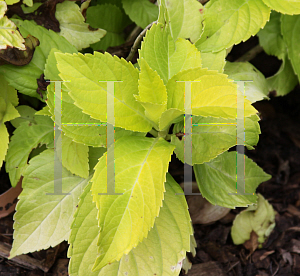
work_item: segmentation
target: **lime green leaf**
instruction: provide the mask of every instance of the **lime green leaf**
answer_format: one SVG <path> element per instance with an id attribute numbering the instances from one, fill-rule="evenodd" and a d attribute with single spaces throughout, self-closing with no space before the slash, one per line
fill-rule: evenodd
<path id="1" fill-rule="evenodd" d="M 75 142 L 67 136 L 63 135 L 62 138 L 62 165 L 72 173 L 79 176 L 83 178 L 87 178 L 89 174 L 88 153 L 88 146 L 81 144 Z"/>
<path id="2" fill-rule="evenodd" d="M 51 116 L 52 114 L 51 115 L 50 110 L 47 104 L 46 106 L 45 106 L 40 110 L 36 112 L 36 115 L 38 115 Z"/>
<path id="3" fill-rule="evenodd" d="M 9 134 L 4 123 L 2 121 L 0 124 L 0 168 L 1 168 L 7 152 L 9 141 Z"/>
<path id="4" fill-rule="evenodd" d="M 107 31 L 105 37 L 101 41 L 96 43 L 90 46 L 95 50 L 105 50 L 109 47 L 117 46 L 123 44 L 125 41 L 122 33 L 123 29 L 129 24 L 126 24 L 126 17 L 120 8 L 116 6 L 111 3 L 111 4 L 98 5 L 89 7 L 86 13 L 86 21 L 91 27 L 96 28 L 101 28 Z"/>
<path id="5" fill-rule="evenodd" d="M 200 191 L 205 198 L 212 204 L 230 208 L 245 207 L 256 202 L 257 198 L 254 194 L 257 187 L 260 183 L 266 181 L 272 177 L 267 174 L 250 159 L 245 155 L 245 193 L 253 193 L 253 195 L 229 195 L 229 193 L 237 193 L 236 184 L 236 152 L 225 152 L 207 163 L 199 164 L 193 166 L 198 186 Z"/>
<path id="6" fill-rule="evenodd" d="M 138 70 L 133 67 L 131 63 L 127 63 L 124 59 L 120 59 L 107 53 L 103 54 L 94 51 L 94 55 L 89 54 L 83 55 L 81 54 L 75 55 L 55 53 L 58 64 L 57 65 L 60 72 L 60 77 L 64 80 L 70 80 L 71 82 L 65 83 L 66 87 L 70 90 L 69 94 L 75 102 L 75 104 L 83 110 L 83 112 L 103 122 L 107 122 L 107 106 L 106 101 L 107 93 L 106 89 L 107 85 L 99 80 L 108 80 L 123 81 L 114 84 L 114 112 L 115 126 L 134 131 L 147 132 L 152 128 L 152 123 L 145 115 L 143 106 L 134 99 L 134 94 L 138 94 Z"/>
<path id="7" fill-rule="evenodd" d="M 139 63 L 140 65 L 140 69 L 141 71 L 139 75 L 139 100 L 145 102 L 153 103 L 158 104 L 163 104 L 167 102 L 167 92 L 162 80 L 157 73 L 157 72 L 152 70 L 144 59 L 140 59 Z"/>
<path id="8" fill-rule="evenodd" d="M 32 159 L 28 167 L 25 172 L 22 184 L 23 190 L 19 197 L 14 218 L 14 239 L 12 249 L 10 253 L 10 258 L 13 258 L 14 256 L 47 248 L 51 246 L 53 247 L 65 240 L 67 240 L 70 234 L 70 228 L 78 199 L 84 188 L 88 184 L 88 179 L 83 179 L 73 175 L 64 168 L 62 168 L 62 191 L 65 193 L 70 193 L 70 195 L 48 195 L 45 193 L 53 193 L 54 189 L 54 149 L 48 149 Z"/>
<path id="9" fill-rule="evenodd" d="M 7 4 L 13 4 L 17 2 L 12 3 L 6 2 L 2 0 L 0 2 L 0 50 L 3 49 L 7 49 L 8 46 L 17 48 L 21 50 L 25 50 L 25 44 L 24 46 L 25 41 L 23 37 L 22 37 L 17 29 L 17 26 L 10 20 L 5 15 L 5 14 L 7 10 Z"/>
<path id="10" fill-rule="evenodd" d="M 99 231 L 97 223 L 97 211 L 96 204 L 92 202 L 92 192 L 90 191 L 91 183 L 89 183 L 85 188 L 83 192 L 80 196 L 80 200 L 78 206 L 74 215 L 74 219 L 71 225 L 71 233 L 69 238 L 69 242 L 68 257 L 71 257 L 68 270 L 70 276 L 76 276 L 85 275 L 88 273 L 89 276 L 98 276 L 98 272 L 92 272 L 91 269 L 97 255 L 97 242 Z"/>
<path id="11" fill-rule="evenodd" d="M 184 39 L 179 39 L 174 43 L 172 38 L 165 29 L 162 24 L 154 24 L 151 29 L 147 31 L 146 36 L 143 41 L 142 46 L 140 52 L 140 58 L 144 58 L 145 60 L 152 69 L 156 71 L 163 80 L 166 85 L 169 79 L 180 71 L 185 70 L 191 68 L 201 67 L 201 60 L 200 53 L 193 44 L 188 41 Z"/>
<path id="12" fill-rule="evenodd" d="M 231 1 L 223 0 L 212 0 L 205 6 L 204 27 L 204 31 L 201 36 L 201 37 L 196 43 L 197 48 L 204 52 L 218 52 L 248 39 L 259 31 L 266 23 L 269 19 L 270 12 L 270 8 L 267 7 L 262 0 L 235 0 Z"/>
<path id="13" fill-rule="evenodd" d="M 63 131 L 67 136 L 71 138 L 76 142 L 88 145 L 95 146 L 106 146 L 106 127 L 101 125 L 101 124 L 98 120 L 92 119 L 89 115 L 82 113 L 81 109 L 77 107 L 72 99 L 68 94 L 68 90 L 62 82 L 61 91 L 62 106 L 61 113 L 61 121 L 63 124 L 61 127 Z M 59 72 L 56 66 L 56 60 L 54 54 L 56 52 L 61 52 L 56 49 L 52 49 L 48 57 L 47 62 L 45 68 L 45 77 L 49 79 L 57 80 L 61 80 L 59 76 L 58 77 Z M 52 116 L 52 119 L 55 120 L 54 113 L 54 98 L 55 96 L 54 83 L 50 83 L 50 84 L 47 88 L 48 92 L 48 96 L 47 105 Z"/>
<path id="14" fill-rule="evenodd" d="M 20 117 L 14 119 L 9 122 L 16 128 L 18 128 L 19 127 L 21 123 L 25 122 L 29 125 L 30 123 L 34 123 L 36 110 L 26 105 L 21 105 L 16 107 L 17 110 L 20 115 Z"/>
<path id="15" fill-rule="evenodd" d="M 242 85 L 238 87 L 241 92 L 245 94 L 246 98 L 252 103 L 265 99 L 268 99 L 267 95 L 269 91 L 267 82 L 263 74 L 251 64 L 248 62 L 226 62 L 226 65 L 224 69 L 224 74 L 227 74 L 229 78 L 235 81 L 253 81 L 251 82 L 246 82 Z M 244 90 L 245 87 L 245 92 Z"/>
<path id="16" fill-rule="evenodd" d="M 27 6 L 32 7 L 33 5 L 33 0 L 23 0 L 23 4 L 24 2 Z"/>
<path id="17" fill-rule="evenodd" d="M 4 123 L 4 122 L 12 120 L 20 116 L 20 115 L 16 109 L 15 106 L 17 106 L 19 102 L 18 100 L 17 91 L 12 87 L 11 87 L 5 79 L 3 75 L 0 74 L 0 82 L 2 86 L 0 90 L 0 123 Z"/>
<path id="18" fill-rule="evenodd" d="M 203 18 L 204 8 L 201 3 L 196 0 L 176 0 L 170 1 L 164 0 L 160 0 L 159 3 L 160 12 L 159 13 L 159 23 L 168 24 L 172 38 L 173 38 L 175 42 L 177 38 L 185 38 L 190 39 L 193 43 L 200 37 L 202 30 L 202 24 Z"/>
<path id="19" fill-rule="evenodd" d="M 128 254 L 123 256 L 120 261 L 109 264 L 99 271 L 91 272 L 94 261 L 97 256 L 97 242 L 99 234 L 99 230 L 95 218 L 97 214 L 97 209 L 91 198 L 90 186 L 87 187 L 80 198 L 78 209 L 75 214 L 75 218 L 72 224 L 72 229 L 69 241 L 71 245 L 67 254 L 72 258 L 69 265 L 69 272 L 71 276 L 82 276 L 87 274 L 91 276 L 102 276 L 106 275 L 115 276 L 128 273 L 128 275 L 161 275 L 178 276 L 181 268 L 180 262 L 185 256 L 185 251 L 194 251 L 194 241 L 192 228 L 186 202 L 183 195 L 176 195 L 176 193 L 184 193 L 171 176 L 167 173 L 167 180 L 165 184 L 166 189 L 165 196 L 159 215 L 155 220 L 154 227 L 150 230 L 148 235 L 137 247 L 132 249 Z M 165 229 L 165 225 L 173 226 L 167 231 Z"/>
<path id="20" fill-rule="evenodd" d="M 76 142 L 91 146 L 102 147 L 106 147 L 106 125 L 101 124 L 101 122 L 92 118 L 88 115 L 83 113 L 82 110 L 75 105 L 73 99 L 68 95 L 68 90 L 63 83 L 62 85 L 61 96 L 62 102 L 61 121 L 63 124 L 62 129 L 65 134 Z M 56 66 L 56 60 L 54 54 L 56 51 L 60 52 L 56 49 L 52 49 L 47 60 L 45 68 L 45 77 L 51 79 L 56 80 L 60 80 L 60 77 L 58 76 L 59 72 Z M 54 83 L 52 83 L 47 87 L 48 91 L 48 97 L 47 104 L 53 120 L 54 120 Z M 145 133 L 128 131 L 120 128 L 115 127 L 115 140 L 116 140 L 125 135 L 144 136 L 147 134 Z"/>
<path id="21" fill-rule="evenodd" d="M 107 185 L 111 184 L 112 179 L 107 179 L 107 175 L 106 154 L 102 156 L 95 168 L 95 172 L 92 181 L 93 201 L 95 201 L 99 212 L 98 220 L 101 231 L 98 243 L 100 251 L 93 269 L 99 269 L 103 267 L 107 264 L 119 259 L 126 254 L 147 236 L 149 231 L 152 226 L 162 204 L 164 188 L 165 177 L 174 147 L 161 138 L 157 139 L 142 137 L 124 137 L 115 142 L 114 148 L 115 168 L 115 193 L 123 193 L 123 195 L 99 195 L 98 193 L 107 193 Z M 110 221 L 110 224 L 104 222 Z"/>
<path id="22" fill-rule="evenodd" d="M 202 68 L 207 68 L 210 70 L 217 70 L 219 73 L 223 73 L 224 67 L 226 62 L 225 60 L 226 54 L 226 50 L 222 50 L 222 51 L 214 53 L 210 52 L 206 53 L 205 52 L 201 52 L 202 64 Z"/>
<path id="23" fill-rule="evenodd" d="M 251 232 L 253 231 L 258 235 L 259 248 L 261 248 L 264 242 L 271 233 L 275 226 L 275 212 L 271 204 L 260 194 L 258 194 L 258 200 L 256 206 L 250 206 L 245 210 L 241 212 L 236 216 L 231 229 L 231 235 L 232 239 L 235 244 L 242 244 L 248 240 L 250 240 Z"/>
<path id="24" fill-rule="evenodd" d="M 8 5 L 12 5 L 19 2 L 21 0 L 5 0 L 6 4 Z"/>
<path id="25" fill-rule="evenodd" d="M 4 98 L 0 96 L 1 105 L 0 110 L 0 122 L 4 122 L 9 121 L 15 118 L 20 116 L 18 112 L 14 106 L 13 106 L 11 102 L 5 102 L 5 98 Z"/>
<path id="26" fill-rule="evenodd" d="M 298 0 L 263 0 L 265 4 L 271 8 L 272 9 L 283 14 L 289 14 L 291 15 L 296 14 L 300 14 L 300 1 Z"/>
<path id="27" fill-rule="evenodd" d="M 145 110 L 145 115 L 150 119 L 156 124 L 158 124 L 158 121 L 162 113 L 166 110 L 167 104 L 167 93 L 166 88 L 162 80 L 157 73 L 157 72 L 152 70 L 144 59 L 140 59 L 140 69 L 141 71 L 139 75 L 139 95 L 134 97 L 144 106 Z"/>
<path id="28" fill-rule="evenodd" d="M 237 144 L 236 120 L 232 119 L 224 119 L 218 118 L 193 116 L 192 139 L 192 164 L 188 165 L 200 164 L 207 162 Z M 250 147 L 257 144 L 259 139 L 260 129 L 258 122 L 259 118 L 256 114 L 249 118 L 245 118 L 245 146 Z M 185 153 L 184 139 L 180 139 L 173 135 L 170 142 L 176 146 L 175 152 L 178 159 L 180 159 L 183 163 L 188 161 L 184 161 L 184 151 Z M 184 122 L 182 121 L 175 125 L 173 131 L 174 134 L 180 133 L 184 133 Z M 244 141 L 238 141 L 240 145 Z"/>
<path id="29" fill-rule="evenodd" d="M 65 38 L 60 36 L 56 33 L 43 27 L 26 20 L 24 21 L 17 19 L 13 19 L 16 23 L 20 30 L 21 34 L 25 37 L 30 34 L 39 39 L 40 45 L 36 48 L 32 59 L 30 63 L 24 66 L 4 65 L 0 67 L 0 73 L 2 73 L 8 81 L 10 85 L 24 94 L 41 99 L 37 91 L 38 86 L 37 81 L 43 73 L 47 57 L 51 49 L 54 48 L 60 49 L 63 52 L 71 52 L 69 53 L 77 52 L 76 48 L 69 43 Z"/>
<path id="30" fill-rule="evenodd" d="M 11 184 L 14 188 L 19 180 L 21 176 L 24 172 L 27 166 L 27 160 L 30 152 L 40 144 L 49 144 L 53 142 L 54 136 L 54 123 L 49 117 L 36 115 L 34 123 L 28 125 L 28 123 L 24 122 L 14 131 L 7 154 L 6 159 L 6 170 L 9 174 Z"/>
<path id="31" fill-rule="evenodd" d="M 282 15 L 281 20 L 282 24 L 281 25 L 281 29 L 283 37 L 288 49 L 288 56 L 291 61 L 293 67 L 295 72 L 298 76 L 298 79 L 300 79 L 300 60 L 299 51 L 300 29 L 300 15 L 293 15 L 295 16 L 287 15 Z"/>
<path id="32" fill-rule="evenodd" d="M 15 89 L 8 85 L 7 81 L 4 79 L 3 75 L 0 74 L 0 81 L 2 88 L 1 86 L 0 93 L 0 142 L 0 168 L 1 168 L 5 157 L 7 152 L 9 140 L 9 134 L 4 123 L 11 120 L 15 119 L 15 118 L 20 116 L 20 115 L 15 107 L 18 103 L 18 99 L 17 92 Z"/>
<path id="33" fill-rule="evenodd" d="M 59 22 L 60 30 L 61 30 L 59 34 L 64 37 L 73 45 L 78 49 L 76 50 L 81 50 L 90 46 L 90 44 L 98 42 L 106 33 L 106 31 L 101 29 L 92 31 L 89 30 L 89 25 L 84 22 L 85 20 L 82 14 L 81 14 L 79 6 L 75 2 L 65 1 L 56 5 L 56 9 L 55 16 Z"/>
<path id="34" fill-rule="evenodd" d="M 227 75 L 205 69 L 197 68 L 183 71 L 182 71 L 173 77 L 167 84 L 168 102 L 168 108 L 176 108 L 184 112 L 184 92 L 185 83 L 180 83 L 176 81 L 190 81 L 199 80 L 191 84 L 191 106 L 193 115 L 207 116 L 229 118 L 236 118 L 237 106 L 237 95 L 243 97 L 241 92 L 237 90 L 236 84 L 227 79 Z M 256 114 L 256 111 L 249 100 L 245 99 L 244 102 L 244 116 L 248 117 Z"/>
<path id="35" fill-rule="evenodd" d="M 180 122 L 183 118 L 184 112 L 178 109 L 174 108 L 169 108 L 163 113 L 162 114 L 160 119 L 159 120 L 159 130 L 164 130 L 172 124 Z"/>
<path id="36" fill-rule="evenodd" d="M 125 11 L 133 22 L 137 23 L 136 24 L 144 29 L 147 25 L 156 20 L 157 20 L 158 16 L 158 8 L 159 7 L 147 0 L 122 0 L 123 7 Z"/>
<path id="37" fill-rule="evenodd" d="M 297 76 L 294 71 L 292 65 L 290 61 L 287 56 L 284 56 L 282 64 L 280 68 L 276 74 L 268 78 L 267 79 L 267 80 L 269 91 L 276 91 L 276 95 L 279 96 L 283 96 L 287 94 L 294 89 L 298 82 L 298 80 Z"/>
<path id="38" fill-rule="evenodd" d="M 264 28 L 257 33 L 257 35 L 259 38 L 259 42 L 260 44 L 268 55 L 273 55 L 280 59 L 283 59 L 287 51 L 286 46 L 281 33 L 281 14 L 274 11 L 271 12 L 271 13 L 269 22 L 267 22 Z"/>

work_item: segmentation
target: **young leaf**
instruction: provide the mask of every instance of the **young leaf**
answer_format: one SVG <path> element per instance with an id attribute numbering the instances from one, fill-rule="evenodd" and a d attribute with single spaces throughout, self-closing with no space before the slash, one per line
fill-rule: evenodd
<path id="1" fill-rule="evenodd" d="M 252 103 L 265 99 L 268 99 L 267 95 L 269 91 L 267 82 L 263 74 L 259 71 L 251 64 L 248 62 L 231 62 L 233 63 L 227 61 L 224 70 L 224 74 L 227 74 L 230 79 L 237 81 L 253 81 L 251 82 L 245 82 L 244 85 L 240 86 L 239 89 L 241 93 L 245 94 L 246 98 Z"/>
<path id="2" fill-rule="evenodd" d="M 134 99 L 134 94 L 138 94 L 138 70 L 133 67 L 131 63 L 127 63 L 124 59 L 120 59 L 107 53 L 103 54 L 96 52 L 93 55 L 89 54 L 83 55 L 81 54 L 75 55 L 55 53 L 58 69 L 60 72 L 60 77 L 64 80 L 69 80 L 72 82 L 64 83 L 69 90 L 69 94 L 75 102 L 75 104 L 83 110 L 83 112 L 103 122 L 107 122 L 107 84 L 98 80 L 106 81 L 110 80 L 121 81 L 114 84 L 114 114 L 115 126 L 134 131 L 143 132 L 148 132 L 152 127 L 152 123 L 145 115 L 143 106 Z"/>
<path id="3" fill-rule="evenodd" d="M 281 29 L 283 37 L 288 49 L 288 56 L 291 61 L 293 67 L 295 72 L 298 76 L 298 79 L 300 79 L 300 60 L 299 51 L 300 29 L 300 15 L 282 15 L 281 20 Z"/>
<path id="4" fill-rule="evenodd" d="M 226 151 L 237 143 L 236 123 L 236 119 L 227 119 L 207 117 L 203 117 L 193 116 L 192 139 L 192 164 L 188 165 L 200 164 L 207 162 L 214 158 L 225 151 Z M 259 139 L 260 129 L 258 122 L 259 116 L 255 115 L 245 119 L 245 127 L 244 131 L 245 135 L 245 145 L 253 150 L 252 146 L 257 144 Z M 184 161 L 184 154 L 185 150 L 184 143 L 184 139 L 180 139 L 174 135 L 171 138 L 171 143 L 176 146 L 175 152 L 178 159 L 180 159 L 183 163 L 188 161 Z M 182 121 L 174 125 L 173 134 L 180 133 L 184 133 L 184 122 Z M 240 145 L 244 141 L 238 141 Z"/>
<path id="5" fill-rule="evenodd" d="M 101 28 L 106 30 L 106 34 L 104 38 L 100 41 L 90 46 L 95 50 L 105 50 L 109 47 L 117 46 L 123 44 L 125 41 L 122 32 L 124 28 L 128 25 L 126 22 L 126 17 L 124 13 L 120 8 L 116 6 L 111 3 L 108 4 L 92 6 L 87 9 L 86 16 L 86 21 L 91 27 L 96 28 Z M 101 0 L 101 4 L 103 3 Z"/>
<path id="6" fill-rule="evenodd" d="M 283 14 L 287 14 L 291 15 L 296 14 L 300 14 L 300 2 L 297 0 L 263 0 L 265 4 L 271 8 L 272 9 Z"/>
<path id="7" fill-rule="evenodd" d="M 74 142 L 74 141 L 65 135 L 63 135 L 62 138 L 62 165 L 72 173 L 79 176 L 83 178 L 88 178 L 89 173 L 88 152 L 88 146 Z"/>
<path id="8" fill-rule="evenodd" d="M 7 5 L 5 1 L 1 0 L 0 3 L 0 50 L 5 49 L 7 49 L 8 46 L 17 48 L 21 50 L 25 50 L 24 39 L 21 35 L 17 29 L 17 26 L 10 20 L 5 15 L 5 14 L 7 10 Z"/>
<path id="9" fill-rule="evenodd" d="M 287 52 L 286 46 L 281 33 L 281 14 L 274 11 L 271 12 L 271 13 L 269 22 L 267 22 L 264 28 L 257 33 L 257 35 L 259 38 L 259 42 L 262 47 L 267 54 L 275 56 L 280 59 L 283 59 Z"/>
<path id="10" fill-rule="evenodd" d="M 294 89 L 298 82 L 298 80 L 297 76 L 294 71 L 290 60 L 289 59 L 287 55 L 286 54 L 283 58 L 282 64 L 277 73 L 271 77 L 267 78 L 267 80 L 269 91 L 276 91 L 276 95 L 279 96 L 283 96 L 287 94 Z"/>
<path id="11" fill-rule="evenodd" d="M 178 276 L 181 268 L 179 263 L 185 256 L 185 251 L 194 251 L 193 236 L 193 232 L 186 202 L 184 196 L 175 194 L 184 192 L 171 176 L 167 173 L 165 185 L 166 190 L 163 205 L 160 210 L 160 214 L 155 220 L 154 226 L 149 232 L 147 237 L 127 254 L 123 256 L 118 262 L 114 262 L 105 266 L 101 270 L 91 271 L 94 261 L 97 257 L 97 242 L 99 234 L 99 229 L 95 219 L 97 212 L 96 205 L 92 202 L 91 193 L 88 185 L 81 197 L 71 228 L 72 229 L 69 241 L 71 245 L 67 254 L 72 258 L 69 265 L 69 272 L 71 276 L 82 276 L 87 274 L 91 276 L 105 276 L 103 275 L 117 276 L 121 274 L 144 275 L 154 275 L 161 276 L 165 275 Z M 173 226 L 167 231 L 165 231 L 165 225 Z"/>
<path id="12" fill-rule="evenodd" d="M 179 38 L 183 38 L 190 39 L 191 42 L 195 42 L 201 36 L 203 26 L 202 25 L 204 10 L 204 6 L 196 0 L 175 0 L 171 1 L 163 0 L 159 0 L 159 7 L 160 9 L 159 14 L 159 18 L 158 22 L 164 24 L 168 25 L 172 37 L 175 42 Z"/>
<path id="13" fill-rule="evenodd" d="M 234 244 L 242 244 L 248 240 L 250 240 L 252 230 L 257 234 L 258 238 L 259 248 L 261 248 L 262 244 L 271 233 L 275 226 L 275 212 L 271 204 L 260 194 L 258 194 L 258 201 L 256 206 L 250 206 L 245 210 L 236 216 L 231 229 L 231 236 Z"/>
<path id="14" fill-rule="evenodd" d="M 17 67 L 12 65 L 6 65 L 0 66 L 0 73 L 2 73 L 9 82 L 9 84 L 22 93 L 30 96 L 40 98 L 37 92 L 38 85 L 37 81 L 43 73 L 47 57 L 51 49 L 54 48 L 60 49 L 63 52 L 71 52 L 69 53 L 77 52 L 76 48 L 69 43 L 65 38 L 60 36 L 56 33 L 51 30 L 48 30 L 41 26 L 35 24 L 27 20 L 23 21 L 19 19 L 13 19 L 16 23 L 22 35 L 25 37 L 30 34 L 39 39 L 40 45 L 36 48 L 32 59 L 30 63 L 26 65 L 21 67 Z"/>
<path id="15" fill-rule="evenodd" d="M 184 112 L 185 83 L 179 83 L 176 81 L 191 81 L 198 80 L 196 82 L 191 83 L 191 107 L 193 115 L 218 117 L 227 118 L 236 118 L 237 106 L 237 96 L 242 97 L 241 92 L 237 90 L 237 86 L 231 80 L 227 79 L 227 75 L 205 69 L 197 68 L 179 72 L 171 80 L 169 80 L 167 85 L 168 101 L 168 108 L 175 108 Z M 244 98 L 244 116 L 248 117 L 256 114 L 256 109 L 252 106 L 250 101 Z"/>
<path id="16" fill-rule="evenodd" d="M 166 110 L 167 104 L 167 93 L 166 88 L 162 80 L 157 73 L 157 72 L 152 70 L 144 59 L 139 60 L 140 65 L 139 84 L 139 95 L 134 97 L 144 106 L 145 110 L 145 115 L 150 119 L 156 124 L 158 124 L 159 119 L 162 113 Z"/>
<path id="17" fill-rule="evenodd" d="M 36 115 L 34 123 L 28 125 L 28 123 L 24 122 L 14 131 L 9 147 L 6 158 L 6 170 L 9 174 L 11 184 L 14 188 L 16 186 L 21 176 L 24 172 L 27 166 L 27 162 L 30 152 L 40 144 L 50 144 L 54 140 L 53 131 L 53 121 L 49 117 Z"/>
<path id="18" fill-rule="evenodd" d="M 202 68 L 207 68 L 210 70 L 216 70 L 220 73 L 223 73 L 224 67 L 226 63 L 225 59 L 226 55 L 226 51 L 225 49 L 223 50 L 215 53 L 209 52 L 201 52 L 202 66 Z"/>
<path id="19" fill-rule="evenodd" d="M 158 7 L 154 4 L 147 0 L 122 0 L 123 7 L 126 13 L 130 18 L 130 19 L 143 29 L 149 24 L 154 21 L 157 20 L 158 16 Z"/>
<path id="20" fill-rule="evenodd" d="M 197 48 L 204 52 L 218 52 L 248 39 L 253 35 L 255 35 L 266 23 L 269 19 L 270 12 L 270 8 L 266 6 L 262 0 L 236 0 L 232 1 L 222 0 L 212 0 L 205 5 L 204 30 L 200 38 L 196 43 Z"/>
<path id="21" fill-rule="evenodd" d="M 184 39 L 178 39 L 175 43 L 171 37 L 168 32 L 162 24 L 154 24 L 147 32 L 142 44 L 140 52 L 140 58 L 144 58 L 145 60 L 152 69 L 157 72 L 166 85 L 169 79 L 180 71 L 192 68 L 201 67 L 201 60 L 200 53 L 193 44 L 188 41 Z"/>
<path id="22" fill-rule="evenodd" d="M 94 265 L 94 269 L 99 269 L 103 267 L 107 264 L 119 259 L 126 254 L 147 236 L 149 231 L 152 226 L 162 204 L 164 188 L 165 177 L 174 147 L 161 138 L 156 139 L 143 137 L 124 137 L 115 142 L 114 148 L 115 172 L 115 179 L 107 179 L 107 175 L 106 154 L 102 156 L 95 168 L 95 172 L 92 181 L 93 200 L 96 204 L 99 211 L 98 217 L 99 225 L 101 230 L 98 243 L 99 249 L 99 255 Z M 111 185 L 113 180 L 115 182 L 115 193 L 123 193 L 123 195 L 99 195 L 98 193 L 107 193 L 107 185 Z"/>
<path id="23" fill-rule="evenodd" d="M 229 195 L 229 193 L 237 193 L 236 184 L 236 152 L 225 152 L 207 163 L 199 164 L 193 166 L 198 186 L 200 191 L 205 198 L 212 204 L 234 209 L 237 207 L 245 207 L 256 202 L 257 198 L 254 194 L 257 187 L 260 183 L 268 180 L 272 177 L 267 174 L 250 159 L 245 155 L 245 193 L 253 193 L 253 195 Z"/>
<path id="24" fill-rule="evenodd" d="M 178 109 L 174 108 L 170 108 L 163 112 L 160 119 L 159 120 L 159 130 L 164 130 L 170 126 L 172 124 L 180 122 L 183 118 L 184 114 L 184 112 Z"/>
<path id="25" fill-rule="evenodd" d="M 25 172 L 22 184 L 23 190 L 19 197 L 14 218 L 14 239 L 12 249 L 10 253 L 10 258 L 25 253 L 46 249 L 51 246 L 53 247 L 65 240 L 67 240 L 70 234 L 70 227 L 79 197 L 89 180 L 75 176 L 62 167 L 62 176 L 61 174 L 62 188 L 64 193 L 71 193 L 71 195 L 48 195 L 45 193 L 53 193 L 55 185 L 60 183 L 54 183 L 53 177 L 54 175 L 54 149 L 48 149 L 37 156 L 30 160 L 30 163 Z"/>
<path id="26" fill-rule="evenodd" d="M 106 33 L 106 31 L 102 29 L 91 31 L 88 29 L 89 25 L 83 21 L 86 21 L 81 13 L 79 7 L 76 3 L 68 1 L 64 1 L 63 3 L 58 3 L 56 6 L 55 18 L 59 21 L 60 30 L 61 30 L 59 34 L 64 37 L 73 45 L 78 49 L 76 50 L 81 50 L 90 46 L 90 44 L 98 42 Z"/>

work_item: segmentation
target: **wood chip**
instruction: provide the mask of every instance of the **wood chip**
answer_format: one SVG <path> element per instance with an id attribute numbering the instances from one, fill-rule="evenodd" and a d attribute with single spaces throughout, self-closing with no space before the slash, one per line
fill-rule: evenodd
<path id="1" fill-rule="evenodd" d="M 40 269 L 45 272 L 46 272 L 50 269 L 49 268 L 44 266 L 41 262 L 27 255 L 21 255 L 13 258 L 6 262 L 14 263 L 14 264 L 27 269 L 31 270 Z M 11 246 L 5 243 L 1 242 L 0 243 L 0 256 L 6 258 L 10 257 L 9 256 L 9 253 L 11 249 Z"/>
<path id="2" fill-rule="evenodd" d="M 198 264 L 193 265 L 191 269 L 188 273 L 187 276 L 225 276 L 226 274 L 223 270 L 221 264 L 218 262 L 210 261 L 212 262 L 209 262 Z"/>

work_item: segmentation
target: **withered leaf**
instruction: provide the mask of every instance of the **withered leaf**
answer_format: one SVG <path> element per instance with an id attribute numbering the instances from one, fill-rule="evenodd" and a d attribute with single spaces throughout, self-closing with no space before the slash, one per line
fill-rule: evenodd
<path id="1" fill-rule="evenodd" d="M 11 64 L 19 66 L 23 66 L 29 63 L 31 60 L 33 56 L 36 47 L 40 44 L 38 39 L 34 36 L 28 35 L 25 39 L 25 44 L 26 50 L 22 50 L 12 47 L 8 46 L 6 49 L 0 50 L 0 65 Z"/>

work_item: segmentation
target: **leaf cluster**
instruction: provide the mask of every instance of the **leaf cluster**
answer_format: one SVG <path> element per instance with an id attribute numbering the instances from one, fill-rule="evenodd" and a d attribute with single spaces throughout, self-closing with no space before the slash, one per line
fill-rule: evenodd
<path id="1" fill-rule="evenodd" d="M 212 204 L 230 208 L 251 206 L 258 200 L 255 191 L 258 185 L 271 177 L 245 155 L 245 194 L 230 195 L 237 192 L 237 151 L 227 151 L 238 144 L 251 149 L 257 144 L 260 132 L 259 117 L 252 103 L 267 98 L 269 91 L 275 88 L 280 96 L 288 93 L 298 81 L 300 71 L 298 50 L 300 2 L 293 0 L 211 0 L 204 6 L 196 0 L 159 0 L 156 4 L 146 0 L 89 0 L 84 3 L 50 0 L 45 3 L 24 2 L 11 19 L 6 16 L 7 4 L 13 12 L 16 1 L 0 0 L 0 13 L 0 166 L 5 160 L 5 167 L 13 187 L 24 177 L 14 219 L 14 241 L 10 257 L 55 246 L 64 240 L 69 241 L 70 275 L 132 275 L 179 275 L 181 268 L 187 269 L 186 251 L 195 254 L 195 241 L 187 204 L 181 187 L 168 172 L 172 154 L 184 163 L 192 166 L 200 193 Z M 266 79 L 251 63 L 229 62 L 225 60 L 232 47 L 257 34 L 266 52 L 284 61 L 276 76 Z M 132 52 L 142 39 L 136 64 L 108 52 L 121 45 L 133 45 Z M 243 130 L 237 128 L 238 121 L 243 121 Z M 193 132 L 188 133 L 188 124 Z M 285 87 L 287 77 L 291 79 Z M 14 129 L 13 135 L 7 130 Z"/>

